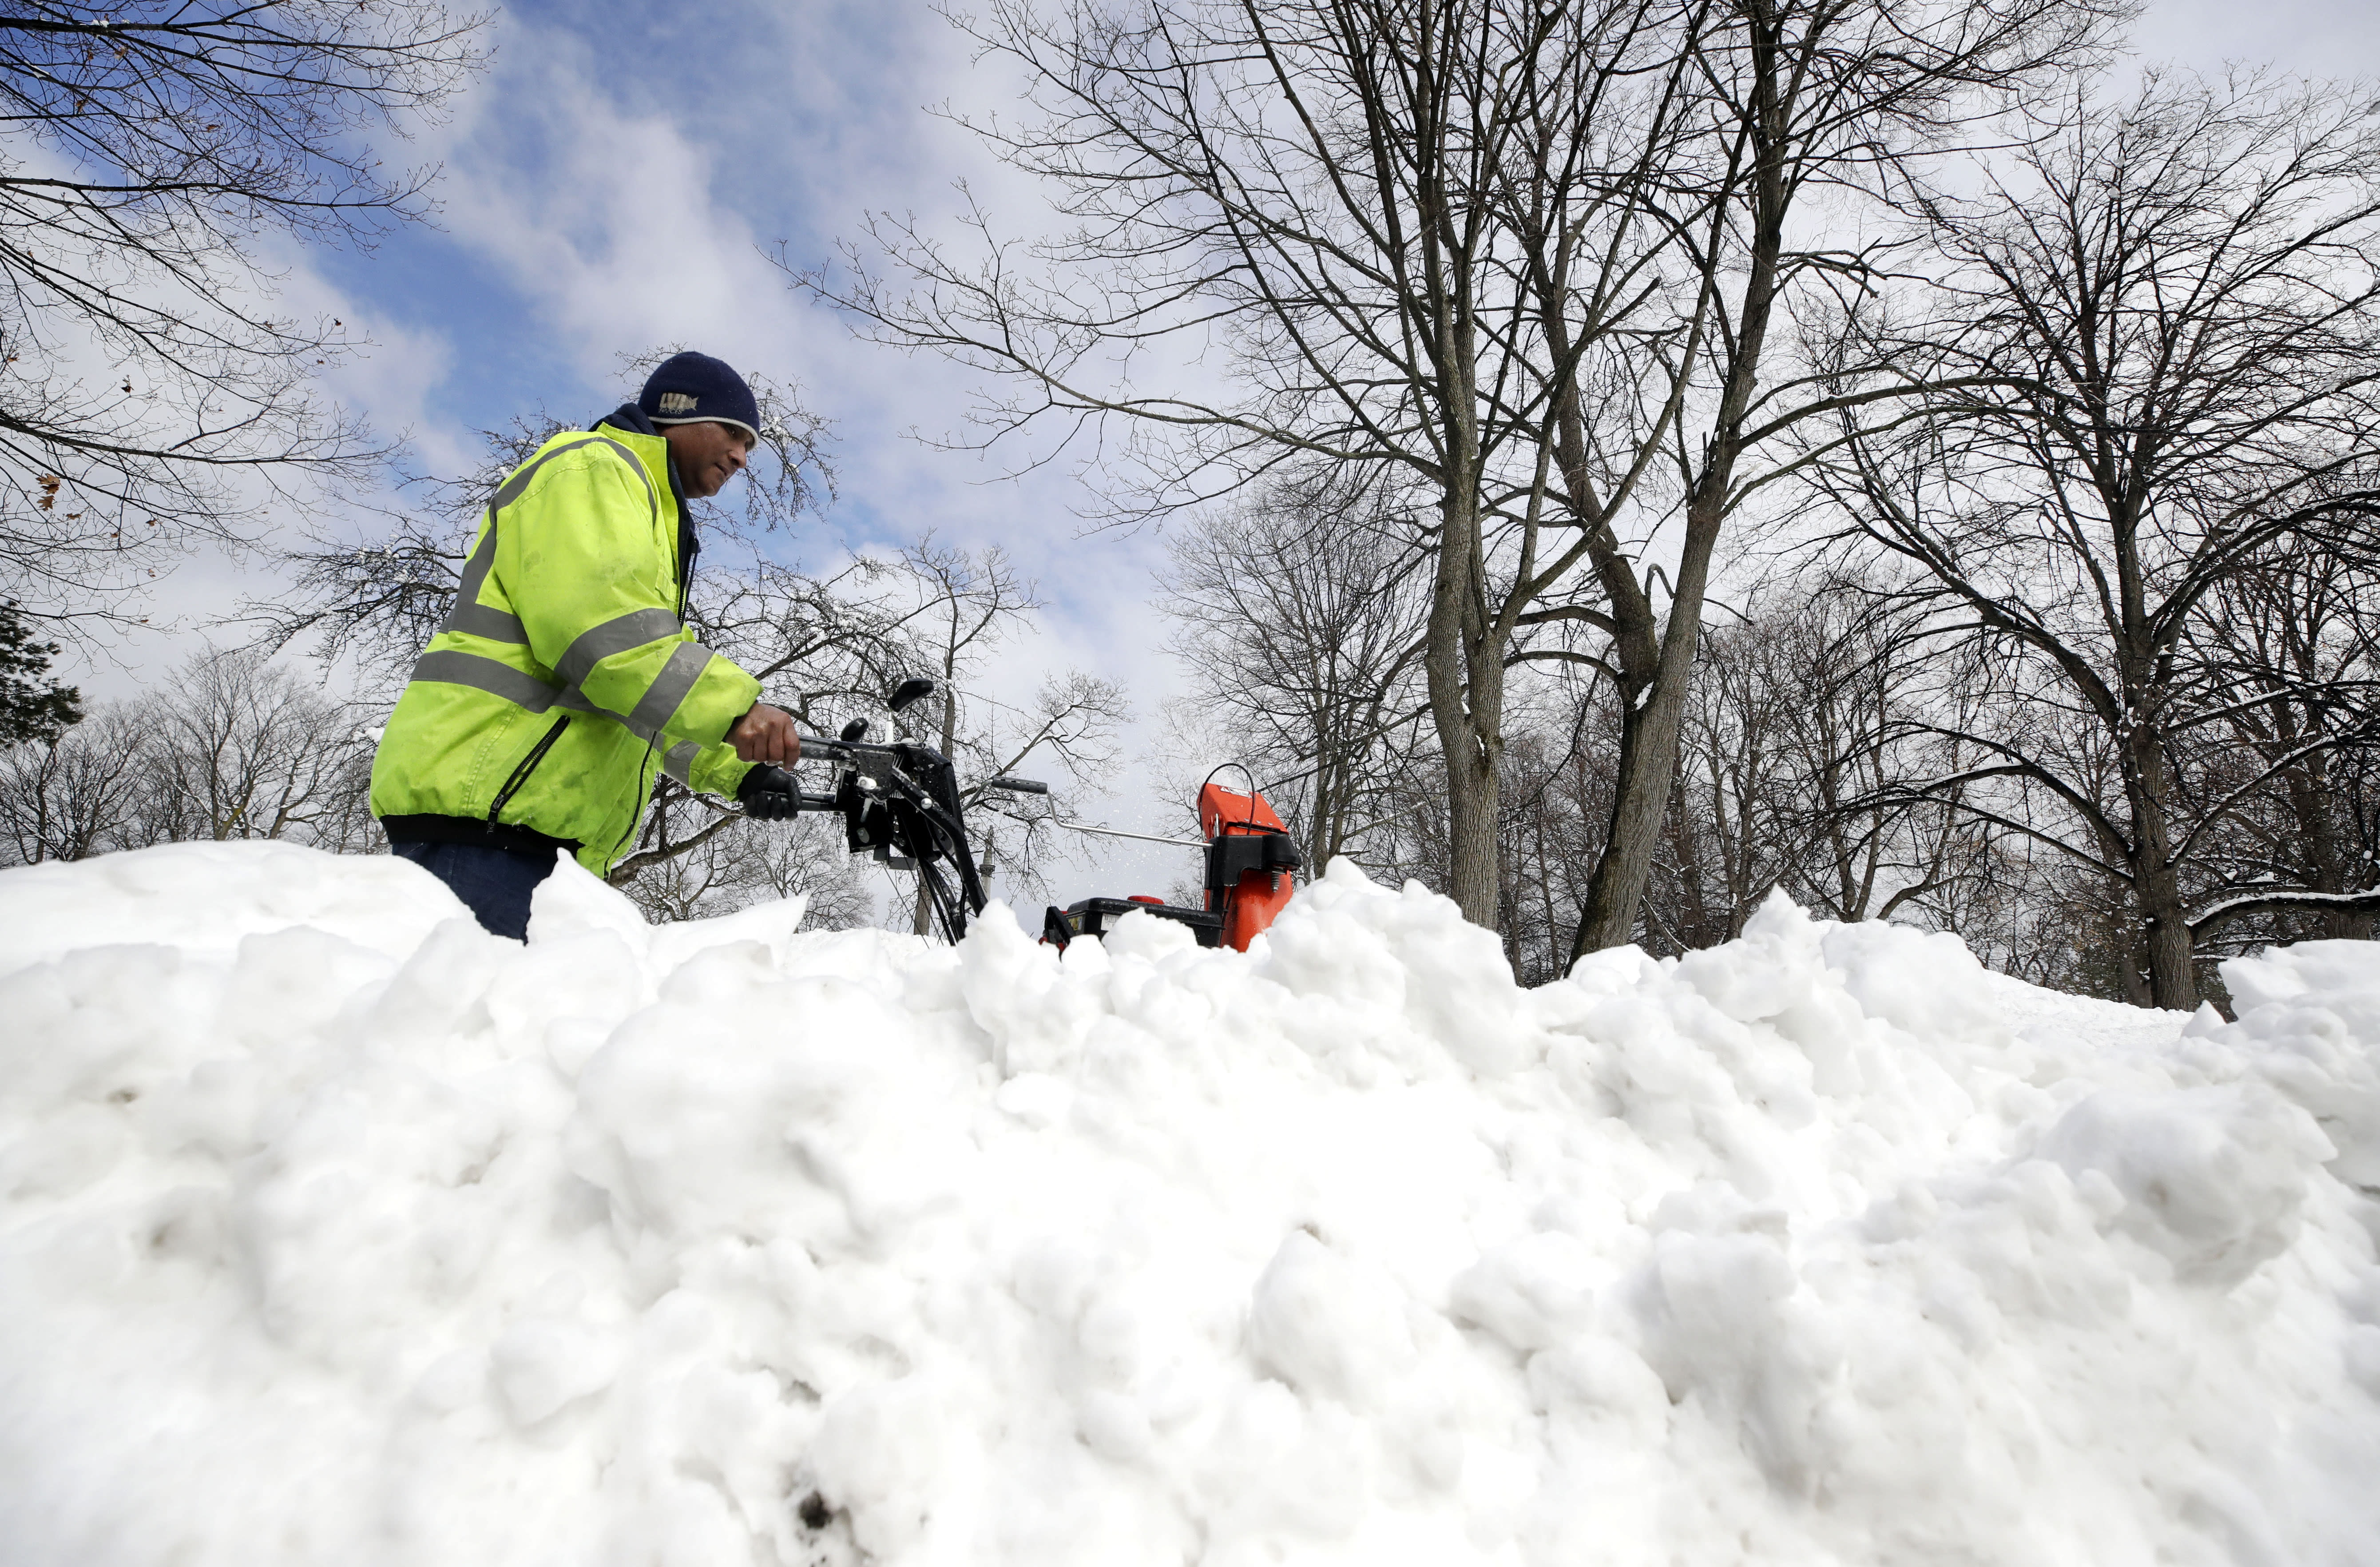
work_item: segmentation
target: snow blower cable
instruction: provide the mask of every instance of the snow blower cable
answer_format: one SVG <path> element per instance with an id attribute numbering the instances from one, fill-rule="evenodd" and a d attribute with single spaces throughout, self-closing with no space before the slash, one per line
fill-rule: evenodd
<path id="1" fill-rule="evenodd" d="M 1248 815 L 1243 825 L 1252 831 L 1256 828 L 1255 813 L 1258 801 L 1259 791 L 1252 771 L 1243 761 L 1228 760 L 1219 764 L 1207 775 L 1200 787 L 1201 796 L 1208 785 L 1212 784 L 1216 776 L 1225 770 L 1236 769 L 1241 772 L 1247 785 Z M 1220 835 L 1220 829 L 1226 824 L 1219 814 L 1217 836 Z"/>

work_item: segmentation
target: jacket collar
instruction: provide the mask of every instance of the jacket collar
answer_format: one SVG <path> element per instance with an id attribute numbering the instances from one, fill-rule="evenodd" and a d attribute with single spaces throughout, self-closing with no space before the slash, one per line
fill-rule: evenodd
<path id="1" fill-rule="evenodd" d="M 606 426 L 662 443 L 664 466 L 678 520 L 680 610 L 683 614 L 695 558 L 699 553 L 700 541 L 693 524 L 690 507 L 673 456 L 668 453 L 665 437 L 637 404 L 629 401 L 594 423 L 597 430 Z"/>
<path id="2" fill-rule="evenodd" d="M 595 422 L 593 428 L 609 427 L 663 443 L 663 464 L 681 522 L 690 525 L 691 514 L 686 496 L 673 456 L 668 453 L 666 442 L 660 430 L 635 402 L 627 402 Z"/>
<path id="3" fill-rule="evenodd" d="M 659 437 L 659 429 L 634 401 L 625 403 L 613 412 L 597 421 L 597 426 L 608 425 L 649 437 Z"/>

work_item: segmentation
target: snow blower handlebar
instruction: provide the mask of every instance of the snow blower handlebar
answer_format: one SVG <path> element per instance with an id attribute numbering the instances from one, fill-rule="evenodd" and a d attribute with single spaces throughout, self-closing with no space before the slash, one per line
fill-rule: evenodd
<path id="1" fill-rule="evenodd" d="M 932 747 L 907 743 L 868 744 L 856 737 L 832 739 L 805 735 L 801 739 L 803 759 L 826 760 L 839 766 L 832 796 L 801 795 L 799 808 L 833 809 L 844 816 L 847 846 L 855 853 L 866 851 L 892 869 L 914 868 L 946 938 L 954 944 L 963 939 L 970 917 L 980 913 L 987 901 L 966 833 L 952 763 Z"/>
<path id="2" fill-rule="evenodd" d="M 864 741 L 865 723 L 854 723 L 837 738 L 801 735 L 801 759 L 831 762 L 839 769 L 833 794 L 795 793 L 795 810 L 833 811 L 844 817 L 847 846 L 855 853 L 866 852 L 891 869 L 915 869 L 945 937 L 954 944 L 964 937 L 970 917 L 981 913 L 987 900 L 965 824 L 963 808 L 953 763 L 933 747 L 902 742 L 876 744 Z M 1047 784 L 1002 775 L 984 786 L 1019 793 L 1048 794 Z"/>

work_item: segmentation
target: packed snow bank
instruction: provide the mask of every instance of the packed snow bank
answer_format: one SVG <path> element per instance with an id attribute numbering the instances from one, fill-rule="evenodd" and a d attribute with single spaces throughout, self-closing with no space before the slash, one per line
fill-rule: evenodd
<path id="1" fill-rule="evenodd" d="M 1610 953 L 1530 993 L 1445 901 L 1335 868 L 1245 957 L 1142 917 L 1058 959 L 996 909 L 957 951 L 875 932 L 795 935 L 796 905 L 660 930 L 571 866 L 541 893 L 527 947 L 485 936 L 410 865 L 211 844 L 0 873 L 0 1551 L 7 1563 L 1091 1563 L 2369 1562 L 2380 1535 L 2380 963 L 2364 944 L 2315 943 L 2228 968 L 2242 1021 L 2148 1014 L 2038 992 L 1982 971 L 1956 941 L 1883 926 L 1828 927 L 1774 901 L 1741 942 L 1670 963 Z"/>

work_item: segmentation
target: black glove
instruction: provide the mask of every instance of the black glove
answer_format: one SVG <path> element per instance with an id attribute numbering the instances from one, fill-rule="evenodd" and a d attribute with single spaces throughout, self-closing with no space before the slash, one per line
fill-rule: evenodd
<path id="1" fill-rule="evenodd" d="M 736 796 L 749 818 L 766 820 L 782 820 L 792 817 L 799 808 L 798 782 L 793 774 L 775 766 L 764 763 L 753 766 L 739 785 Z"/>

